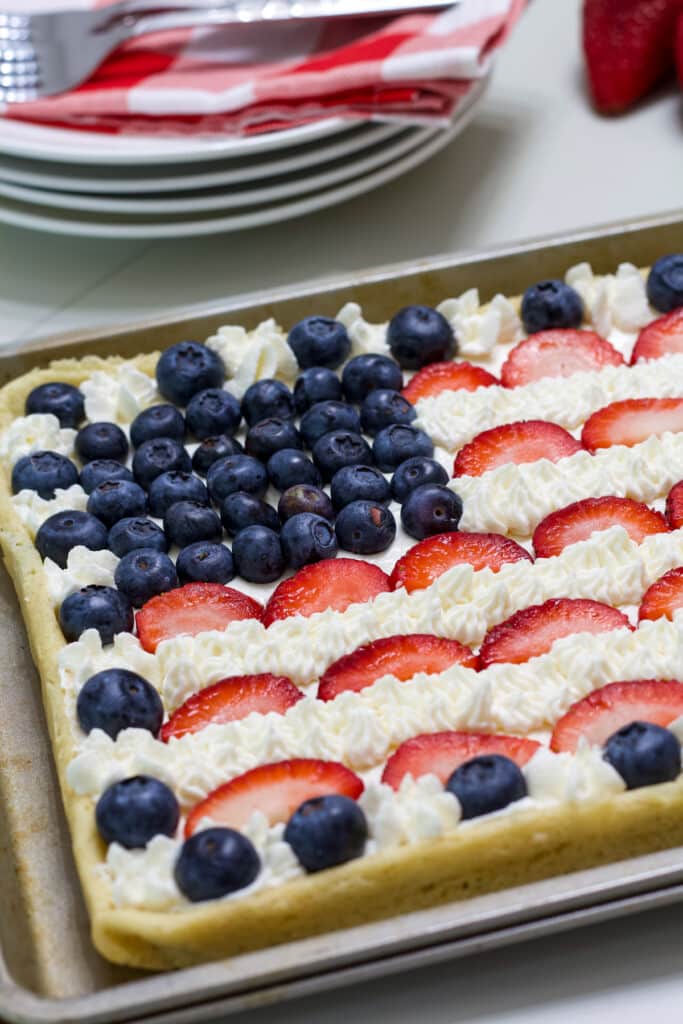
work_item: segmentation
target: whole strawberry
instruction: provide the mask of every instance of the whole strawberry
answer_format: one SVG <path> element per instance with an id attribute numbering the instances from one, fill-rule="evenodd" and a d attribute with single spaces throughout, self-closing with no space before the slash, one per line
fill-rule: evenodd
<path id="1" fill-rule="evenodd" d="M 596 108 L 603 113 L 618 113 L 628 108 L 648 93 L 674 66 L 674 41 L 677 18 L 683 7 L 683 0 L 585 0 L 583 16 L 583 43 L 591 92 Z"/>

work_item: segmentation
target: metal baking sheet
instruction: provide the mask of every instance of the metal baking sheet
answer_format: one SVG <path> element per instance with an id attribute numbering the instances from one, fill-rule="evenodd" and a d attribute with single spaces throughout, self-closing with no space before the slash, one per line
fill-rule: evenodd
<path id="1" fill-rule="evenodd" d="M 232 1012 L 451 958 L 683 899 L 683 847 L 493 894 L 161 976 L 114 967 L 99 957 L 89 942 L 87 918 L 75 872 L 44 721 L 39 688 L 13 588 L 0 567 L 0 644 L 4 655 L 0 675 L 0 948 L 0 1018 L 23 1024 L 57 1021 L 84 1024 L 145 1021 L 167 1024 L 208 1020 Z M 683 216 L 680 212 L 651 221 L 612 226 L 559 239 L 547 239 L 482 254 L 465 254 L 367 272 L 344 280 L 232 302 L 215 303 L 139 324 L 46 339 L 0 357 L 0 384 L 52 358 L 90 353 L 131 355 L 189 337 L 203 338 L 230 320 L 250 326 L 271 315 L 286 325 L 312 312 L 335 313 L 346 300 L 360 301 L 369 319 L 385 319 L 402 304 L 418 301 L 431 304 L 476 285 L 484 301 L 498 291 L 515 294 L 540 277 L 561 276 L 568 266 L 587 259 L 597 272 L 613 270 L 620 261 L 646 264 L 665 252 L 683 250 Z"/>

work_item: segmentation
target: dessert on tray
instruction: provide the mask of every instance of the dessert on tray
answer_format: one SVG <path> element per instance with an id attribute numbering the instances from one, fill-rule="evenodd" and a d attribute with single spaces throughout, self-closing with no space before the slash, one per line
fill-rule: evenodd
<path id="1" fill-rule="evenodd" d="M 475 289 L 432 308 L 406 306 L 386 324 L 369 323 L 351 302 L 334 319 L 313 315 L 286 330 L 269 320 L 251 332 L 229 325 L 202 344 L 187 341 L 136 359 L 64 360 L 13 381 L 0 393 L 0 544 L 22 608 L 38 670 L 76 856 L 98 950 L 115 962 L 157 968 L 201 962 L 683 843 L 683 406 L 683 255 L 667 255 L 645 271 L 626 264 L 599 278 L 586 263 L 569 269 L 564 280 L 532 283 L 520 300 L 498 296 L 482 307 Z"/>

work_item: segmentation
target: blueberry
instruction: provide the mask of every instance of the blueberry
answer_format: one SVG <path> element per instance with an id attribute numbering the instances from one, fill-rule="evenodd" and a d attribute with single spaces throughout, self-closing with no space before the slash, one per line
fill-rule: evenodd
<path id="1" fill-rule="evenodd" d="M 448 359 L 456 354 L 457 347 L 451 326 L 443 315 L 431 307 L 419 305 L 414 305 L 402 308 L 390 321 L 387 334 L 387 340 L 393 356 L 403 368 L 416 370 L 430 363 Z"/>
<path id="2" fill-rule="evenodd" d="M 326 518 L 309 513 L 299 513 L 286 520 L 282 528 L 281 537 L 282 550 L 286 561 L 291 568 L 296 569 L 308 564 L 336 556 L 338 546 L 333 526 Z"/>
<path id="3" fill-rule="evenodd" d="M 447 487 L 437 484 L 423 484 L 410 493 L 401 508 L 401 521 L 404 528 L 411 537 L 420 540 L 433 535 L 454 531 L 458 529 L 463 509 L 462 502 L 458 495 Z"/>
<path id="4" fill-rule="evenodd" d="M 184 501 L 193 501 L 205 505 L 209 505 L 209 496 L 206 485 L 197 477 L 190 472 L 170 471 L 162 474 L 153 481 L 149 490 L 149 505 L 151 514 L 157 518 L 163 518 L 170 507 L 177 502 Z"/>
<path id="5" fill-rule="evenodd" d="M 241 411 L 248 425 L 251 426 L 263 419 L 273 417 L 282 419 L 293 418 L 295 410 L 293 396 L 288 387 L 282 382 L 272 379 L 262 379 L 251 385 L 245 393 L 242 400 Z"/>
<path id="6" fill-rule="evenodd" d="M 415 419 L 417 414 L 413 405 L 396 391 L 385 389 L 376 389 L 368 393 L 363 401 L 361 409 L 361 425 L 364 432 L 373 435 L 377 434 L 383 428 L 395 423 L 408 424 Z"/>
<path id="7" fill-rule="evenodd" d="M 73 547 L 83 546 L 91 550 L 104 550 L 107 546 L 107 529 L 101 521 L 89 513 L 75 510 L 65 510 L 56 513 L 46 519 L 40 527 L 36 535 L 35 544 L 42 558 L 49 558 L 63 568 L 66 568 L 68 553 Z"/>
<path id="8" fill-rule="evenodd" d="M 356 499 L 339 512 L 335 525 L 337 539 L 340 547 L 355 554 L 374 554 L 385 550 L 394 540 L 396 533 L 396 523 L 392 512 L 384 505 L 377 502 Z"/>
<path id="9" fill-rule="evenodd" d="M 230 828 L 214 827 L 197 832 L 184 842 L 175 866 L 174 877 L 179 889 L 190 902 L 200 902 L 219 898 L 244 888 L 252 883 L 258 875 L 261 867 L 259 857 L 251 841 L 241 833 Z"/>
<path id="10" fill-rule="evenodd" d="M 375 463 L 384 472 L 392 472 L 404 461 L 415 456 L 421 456 L 429 458 L 433 457 L 434 447 L 432 441 L 426 433 L 410 425 L 398 424 L 393 424 L 384 428 L 376 435 L 373 445 L 373 454 Z"/>
<path id="11" fill-rule="evenodd" d="M 201 541 L 219 542 L 222 538 L 222 529 L 220 520 L 217 514 L 204 503 L 193 500 L 181 500 L 171 505 L 167 510 L 164 516 L 163 525 L 169 544 L 183 547 Z"/>
<path id="12" fill-rule="evenodd" d="M 34 490 L 43 499 L 54 499 L 56 489 L 65 489 L 79 482 L 78 470 L 73 462 L 59 453 L 43 450 L 33 452 L 18 459 L 13 468 L 11 480 L 13 493 L 17 493 L 24 489 Z"/>
<path id="13" fill-rule="evenodd" d="M 400 368 L 394 360 L 387 356 L 374 353 L 357 355 L 351 359 L 344 368 L 342 376 L 342 384 L 344 393 L 348 401 L 360 404 L 369 392 L 376 389 L 386 389 L 398 391 L 403 387 L 403 376 Z"/>
<path id="14" fill-rule="evenodd" d="M 679 253 L 661 257 L 653 265 L 649 273 L 647 281 L 647 294 L 649 302 L 660 312 L 665 313 L 683 305 L 683 254 Z"/>
<path id="15" fill-rule="evenodd" d="M 62 428 L 77 428 L 85 417 L 84 396 L 77 388 L 70 384 L 61 382 L 49 382 L 33 389 L 26 398 L 25 409 L 25 415 L 47 413 L 56 416 Z"/>
<path id="16" fill-rule="evenodd" d="M 125 461 L 129 448 L 128 438 L 118 425 L 108 422 L 96 422 L 88 424 L 79 430 L 75 440 L 75 449 L 84 463 L 97 459 L 111 459 L 115 461 Z"/>
<path id="17" fill-rule="evenodd" d="M 191 470 L 191 460 L 189 454 L 181 443 L 176 440 L 168 438 L 157 438 L 145 442 L 139 447 L 134 456 L 132 466 L 134 478 L 143 488 L 148 489 L 156 478 L 165 473 L 172 471 L 187 472 Z"/>
<path id="18" fill-rule="evenodd" d="M 123 518 L 113 525 L 109 532 L 108 539 L 108 545 L 110 549 L 117 557 L 121 558 L 132 551 L 141 548 L 152 549 L 162 552 L 168 551 L 168 543 L 164 530 L 150 519 L 142 517 Z"/>
<path id="19" fill-rule="evenodd" d="M 342 387 L 340 379 L 331 369 L 320 366 L 312 366 L 302 372 L 297 378 L 294 389 L 294 400 L 296 411 L 301 415 L 317 403 L 329 400 L 342 400 Z"/>
<path id="20" fill-rule="evenodd" d="M 245 448 L 248 455 L 265 462 L 275 453 L 283 449 L 299 449 L 303 448 L 301 436 L 292 420 L 275 417 L 270 417 L 260 421 L 250 428 L 246 435 Z"/>
<path id="21" fill-rule="evenodd" d="M 180 816 L 179 806 L 175 796 L 168 786 L 156 779 L 148 776 L 138 775 L 114 783 L 107 788 L 97 802 L 95 814 L 97 828 L 103 840 L 109 844 L 116 842 L 127 849 L 144 848 L 155 835 L 174 836 Z"/>
<path id="22" fill-rule="evenodd" d="M 87 511 L 101 520 L 109 530 L 118 520 L 138 516 L 144 516 L 147 510 L 147 496 L 144 490 L 134 482 L 126 480 L 109 480 L 98 484 L 90 494 L 87 504 Z"/>
<path id="23" fill-rule="evenodd" d="M 221 506 L 221 520 L 228 536 L 235 536 L 242 530 L 252 525 L 258 525 L 267 527 L 275 532 L 279 532 L 280 524 L 278 514 L 274 508 L 263 500 L 246 492 L 237 491 L 227 496 Z"/>
<path id="24" fill-rule="evenodd" d="M 134 624 L 133 610 L 127 596 L 114 588 L 98 585 L 89 585 L 70 594 L 63 602 L 59 612 L 60 625 L 67 641 L 76 641 L 87 629 L 96 629 L 104 645 L 112 643 L 115 635 L 122 632 L 132 632 Z"/>
<path id="25" fill-rule="evenodd" d="M 381 472 L 373 466 L 353 465 L 343 467 L 337 471 L 332 479 L 330 488 L 332 501 L 335 509 L 339 510 L 353 501 L 361 499 L 387 504 L 390 500 L 390 491 L 389 484 Z"/>
<path id="26" fill-rule="evenodd" d="M 168 555 L 153 548 L 132 550 L 120 560 L 115 572 L 115 585 L 129 600 L 133 607 L 141 607 L 153 597 L 173 589 L 179 585 L 175 565 Z"/>
<path id="27" fill-rule="evenodd" d="M 463 763 L 452 774 L 446 784 L 446 790 L 456 796 L 460 804 L 463 819 L 469 819 L 499 810 L 527 796 L 527 787 L 523 774 L 514 761 L 502 755 L 491 754 L 476 757 Z"/>
<path id="28" fill-rule="evenodd" d="M 404 461 L 396 469 L 391 481 L 391 492 L 393 497 L 397 502 L 402 503 L 406 500 L 411 492 L 423 484 L 432 484 L 445 485 L 449 479 L 446 469 L 439 463 L 433 459 L 421 456 L 415 456 Z"/>
<path id="29" fill-rule="evenodd" d="M 297 484 L 305 484 L 319 485 L 322 481 L 320 473 L 310 459 L 299 450 L 291 448 L 286 448 L 274 453 L 269 459 L 267 465 L 268 474 L 272 483 L 278 490 L 283 491 Z"/>
<path id="30" fill-rule="evenodd" d="M 121 668 L 109 668 L 92 675 L 82 687 L 78 695 L 76 709 L 80 726 L 85 733 L 89 733 L 94 729 L 101 729 L 114 740 L 120 732 L 128 728 L 145 729 L 157 737 L 163 721 L 164 708 L 157 690 L 145 679 L 133 671 Z"/>
<path id="31" fill-rule="evenodd" d="M 114 460 L 108 459 L 96 459 L 86 464 L 82 469 L 80 475 L 80 484 L 86 493 L 90 494 L 98 484 L 109 480 L 122 480 L 133 481 L 133 473 L 124 465 Z"/>
<path id="32" fill-rule="evenodd" d="M 216 504 L 220 504 L 228 495 L 237 491 L 245 491 L 258 497 L 262 497 L 266 492 L 268 485 L 268 477 L 267 472 L 263 464 L 253 457 L 245 455 L 236 455 L 227 457 L 216 462 L 211 466 L 207 475 L 207 481 L 210 497 Z"/>
<path id="33" fill-rule="evenodd" d="M 674 733 L 658 725 L 642 721 L 634 721 L 615 732 L 606 742 L 603 755 L 605 760 L 612 765 L 623 779 L 628 789 L 634 789 L 676 779 L 681 771 L 681 745 Z"/>
<path id="34" fill-rule="evenodd" d="M 187 406 L 186 411 L 186 419 L 189 430 L 200 440 L 222 434 L 231 435 L 238 429 L 241 419 L 241 413 L 240 404 L 237 398 L 225 390 L 212 388 L 204 390 L 194 395 Z"/>
<path id="35" fill-rule="evenodd" d="M 234 539 L 232 553 L 237 574 L 249 582 L 260 583 L 272 582 L 281 576 L 286 566 L 278 534 L 273 530 L 261 525 L 251 525 L 241 531 Z"/>
<path id="36" fill-rule="evenodd" d="M 211 466 L 217 461 L 228 456 L 245 453 L 241 443 L 234 438 L 226 435 L 219 435 L 204 439 L 196 449 L 192 457 L 192 470 L 200 476 L 206 477 Z"/>
<path id="37" fill-rule="evenodd" d="M 281 496 L 278 505 L 278 512 L 280 519 L 284 522 L 294 515 L 304 512 L 309 512 L 332 521 L 334 517 L 334 510 L 330 498 L 321 488 L 306 484 L 290 486 Z"/>
<path id="38" fill-rule="evenodd" d="M 291 329 L 288 338 L 288 342 L 294 353 L 300 367 L 305 368 L 320 366 L 334 369 L 347 359 L 351 350 L 351 341 L 343 324 L 331 318 L 322 316 L 310 316 L 302 320 Z"/>
<path id="39" fill-rule="evenodd" d="M 176 569 L 181 585 L 191 582 L 208 582 L 225 584 L 232 580 L 235 574 L 232 555 L 229 549 L 223 544 L 201 541 L 182 548 L 176 560 Z"/>
<path id="40" fill-rule="evenodd" d="M 170 438 L 183 443 L 186 430 L 185 420 L 181 412 L 171 404 L 158 404 L 144 410 L 137 415 L 130 426 L 130 436 L 131 442 L 136 448 L 145 442 L 157 438 Z"/>
<path id="41" fill-rule="evenodd" d="M 304 869 L 310 873 L 345 863 L 362 855 L 368 835 L 367 823 L 363 811 L 355 801 L 345 796 L 333 794 L 310 799 L 301 804 L 289 820 L 284 831 L 284 839 L 291 847 Z"/>
<path id="42" fill-rule="evenodd" d="M 207 388 L 221 388 L 225 378 L 225 368 L 219 356 L 205 345 L 190 341 L 175 344 L 163 352 L 157 364 L 156 375 L 159 390 L 165 398 L 178 405 L 186 405 L 195 394 Z"/>
<path id="43" fill-rule="evenodd" d="M 583 304 L 579 294 L 562 280 L 551 279 L 539 282 L 526 290 L 522 299 L 521 316 L 525 328 L 528 334 L 552 328 L 575 328 L 581 325 L 583 317 Z"/>
<path id="44" fill-rule="evenodd" d="M 337 401 L 325 401 L 317 404 L 302 416 L 300 424 L 301 433 L 307 446 L 312 449 L 317 441 L 325 434 L 335 430 L 344 430 L 359 434 L 361 430 L 360 418 L 356 410 L 351 406 L 345 403 Z"/>
<path id="45" fill-rule="evenodd" d="M 372 464 L 372 454 L 368 445 L 364 438 L 358 433 L 345 430 L 336 430 L 323 435 L 315 444 L 313 450 L 313 461 L 326 480 L 330 480 L 338 470 L 347 465 Z"/>

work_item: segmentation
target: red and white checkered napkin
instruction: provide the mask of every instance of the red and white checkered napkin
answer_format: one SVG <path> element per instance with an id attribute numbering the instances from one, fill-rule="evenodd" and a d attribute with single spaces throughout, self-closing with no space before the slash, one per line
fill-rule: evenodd
<path id="1" fill-rule="evenodd" d="M 411 123 L 440 122 L 452 117 L 474 82 L 488 72 L 494 52 L 506 39 L 526 0 L 462 0 L 457 6 L 437 14 L 416 14 L 384 19 L 229 26 L 148 36 L 120 48 L 85 85 L 69 93 L 29 103 L 8 105 L 3 116 L 104 132 L 224 132 L 247 133 L 293 126 L 333 115 L 359 119 L 399 119 Z M 21 0 L 22 7 L 46 8 L 107 6 L 108 0 Z"/>

